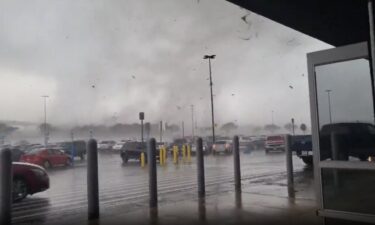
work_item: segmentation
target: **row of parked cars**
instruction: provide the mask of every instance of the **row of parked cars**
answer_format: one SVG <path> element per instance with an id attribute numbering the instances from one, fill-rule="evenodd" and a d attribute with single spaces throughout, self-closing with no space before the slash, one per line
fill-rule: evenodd
<path id="1" fill-rule="evenodd" d="M 13 175 L 12 194 L 12 198 L 14 202 L 20 201 L 30 195 L 47 190 L 50 186 L 49 177 L 46 169 L 59 166 L 70 166 L 76 156 L 83 160 L 86 153 L 86 143 L 83 141 L 76 141 L 72 142 L 61 142 L 45 146 L 38 144 L 32 144 L 13 146 L 0 146 L 1 149 L 8 148 L 12 151 L 12 171 Z"/>

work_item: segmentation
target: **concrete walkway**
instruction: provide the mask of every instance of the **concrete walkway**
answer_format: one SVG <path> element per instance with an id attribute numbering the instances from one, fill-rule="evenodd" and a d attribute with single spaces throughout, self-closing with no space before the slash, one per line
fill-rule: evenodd
<path id="1" fill-rule="evenodd" d="M 130 207 L 115 207 L 101 211 L 101 218 L 96 221 L 69 221 L 63 220 L 65 224 L 111 225 L 120 224 L 154 224 L 167 225 L 172 224 L 176 225 L 181 224 L 213 224 L 217 225 L 240 224 L 258 224 L 262 225 L 271 224 L 296 224 L 319 225 L 323 224 L 323 220 L 315 215 L 316 205 L 313 187 L 312 171 L 304 171 L 300 174 L 296 173 L 295 198 L 289 198 L 286 183 L 285 176 L 279 179 L 261 180 L 251 183 L 243 180 L 243 190 L 240 196 L 236 195 L 233 191 L 227 191 L 233 188 L 233 184 L 227 184 L 228 189 L 225 191 L 207 193 L 206 199 L 202 201 L 197 198 L 195 193 L 176 193 L 160 200 L 158 212 L 151 211 L 146 207 L 148 202 Z"/>

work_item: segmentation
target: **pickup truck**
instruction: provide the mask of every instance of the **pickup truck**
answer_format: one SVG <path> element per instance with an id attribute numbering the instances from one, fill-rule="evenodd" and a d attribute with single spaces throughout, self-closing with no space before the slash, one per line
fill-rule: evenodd
<path id="1" fill-rule="evenodd" d="M 337 155 L 335 160 L 342 160 L 347 161 L 351 157 L 357 158 L 362 161 L 364 161 L 375 155 L 375 125 L 368 123 L 362 123 L 359 122 L 355 123 L 339 123 L 327 124 L 323 126 L 320 131 L 320 160 L 333 159 L 332 151 L 331 134 L 336 134 L 338 148 Z M 313 156 L 311 135 L 295 135 L 297 136 L 292 136 L 291 149 L 296 152 L 297 156 L 301 158 L 307 165 L 312 165 L 313 161 Z"/>
<path id="2" fill-rule="evenodd" d="M 285 151 L 285 144 L 284 135 L 272 135 L 267 137 L 265 141 L 265 152 L 268 153 L 271 151 Z"/>
<path id="3" fill-rule="evenodd" d="M 308 165 L 312 165 L 313 163 L 313 158 L 312 143 L 312 139 L 311 135 L 296 135 L 291 137 L 291 150 L 296 152 L 296 155 L 300 158 L 301 158 L 304 163 Z"/>

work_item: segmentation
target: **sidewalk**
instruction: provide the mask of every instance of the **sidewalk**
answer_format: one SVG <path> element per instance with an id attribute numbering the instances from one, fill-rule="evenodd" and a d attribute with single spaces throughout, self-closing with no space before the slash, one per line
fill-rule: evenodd
<path id="1" fill-rule="evenodd" d="M 181 224 L 213 224 L 217 225 L 240 224 L 258 224 L 262 225 L 271 224 L 296 224 L 319 225 L 323 224 L 323 220 L 315 215 L 316 206 L 314 193 L 312 176 L 303 172 L 303 174 L 296 174 L 295 183 L 295 198 L 289 198 L 285 178 L 274 180 L 268 180 L 266 179 L 250 183 L 243 180 L 243 189 L 241 197 L 237 197 L 233 191 L 226 191 L 218 193 L 208 193 L 204 203 L 200 203 L 195 193 L 185 194 L 176 194 L 168 197 L 168 199 L 162 199 L 159 204 L 157 219 L 150 219 L 150 210 L 143 204 L 137 209 L 127 210 L 128 208 L 106 210 L 101 213 L 101 218 L 97 221 L 85 222 L 90 225 L 136 224 L 154 224 L 167 225 L 172 224 L 176 225 Z M 228 184 L 232 188 L 234 184 Z"/>

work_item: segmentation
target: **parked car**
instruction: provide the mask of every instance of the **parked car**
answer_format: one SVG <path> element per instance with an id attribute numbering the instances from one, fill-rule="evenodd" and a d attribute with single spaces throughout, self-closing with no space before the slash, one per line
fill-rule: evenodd
<path id="1" fill-rule="evenodd" d="M 47 169 L 52 167 L 61 166 L 67 166 L 71 165 L 71 163 L 72 159 L 71 159 L 70 155 L 66 154 L 62 149 L 49 149 L 41 148 L 39 149 L 35 149 L 21 156 L 21 157 L 20 161 L 35 164 L 41 166 Z"/>
<path id="2" fill-rule="evenodd" d="M 215 142 L 212 146 L 212 152 L 214 155 L 222 153 L 227 154 L 231 154 L 233 151 L 233 147 L 231 141 L 227 140 L 221 140 L 219 141 L 215 141 Z"/>
<path id="3" fill-rule="evenodd" d="M 190 145 L 191 147 L 191 153 L 192 155 L 196 155 L 197 151 L 197 147 L 195 143 Z M 209 153 L 208 148 L 204 143 L 203 145 L 203 154 L 206 155 Z"/>
<path id="4" fill-rule="evenodd" d="M 127 163 L 129 160 L 130 159 L 140 160 L 141 158 L 141 154 L 144 153 L 145 157 L 145 161 L 147 161 L 147 146 L 146 142 L 141 142 L 131 141 L 125 143 L 121 151 L 120 155 L 122 159 L 123 163 Z M 159 149 L 161 145 L 156 144 L 156 160 L 159 160 Z"/>
<path id="5" fill-rule="evenodd" d="M 321 160 L 329 159 L 333 159 L 334 157 L 332 153 L 332 142 L 331 134 L 335 133 L 337 141 L 337 149 L 338 151 L 335 160 L 349 160 L 349 157 L 355 157 L 363 161 L 367 160 L 370 157 L 375 155 L 375 127 L 373 124 L 356 122 L 357 123 L 339 123 L 327 124 L 323 126 L 320 131 L 320 154 Z"/>
<path id="6" fill-rule="evenodd" d="M 118 152 L 116 151 L 121 151 L 123 148 L 126 142 L 127 144 L 127 141 L 123 140 L 119 141 L 121 142 L 117 142 L 114 146 L 113 144 L 112 150 Z"/>
<path id="7" fill-rule="evenodd" d="M 12 162 L 19 162 L 21 158 L 21 156 L 25 154 L 25 153 L 18 148 L 11 148 L 12 152 Z"/>
<path id="8" fill-rule="evenodd" d="M 17 162 L 13 162 L 13 181 L 12 196 L 14 202 L 20 201 L 30 195 L 47 190 L 49 187 L 49 179 L 48 175 L 45 170 L 41 167 L 33 164 Z"/>
<path id="9" fill-rule="evenodd" d="M 283 135 L 270 135 L 272 136 L 267 136 L 265 143 L 265 152 L 268 153 L 271 151 L 285 151 L 285 139 Z"/>
<path id="10" fill-rule="evenodd" d="M 172 152 L 174 146 L 177 146 L 179 150 L 179 154 L 181 154 L 182 148 L 183 145 L 188 143 L 187 139 L 183 138 L 177 138 L 175 139 L 174 139 L 172 143 L 169 144 L 168 149 L 169 152 Z"/>
<path id="11" fill-rule="evenodd" d="M 98 146 L 98 150 L 112 150 L 112 147 L 117 143 L 114 141 L 103 141 L 99 142 Z"/>
<path id="12" fill-rule="evenodd" d="M 86 152 L 86 142 L 82 140 L 75 140 L 77 141 L 69 142 L 64 142 L 58 143 L 59 148 L 62 148 L 63 151 L 71 157 L 73 152 L 73 157 L 78 157 L 82 160 L 84 159 Z"/>
<path id="13" fill-rule="evenodd" d="M 312 165 L 313 164 L 313 160 L 312 141 L 312 136 L 310 135 L 295 135 L 291 137 L 291 150 L 296 152 L 296 155 L 300 158 L 301 158 L 304 163 L 308 165 Z"/>

